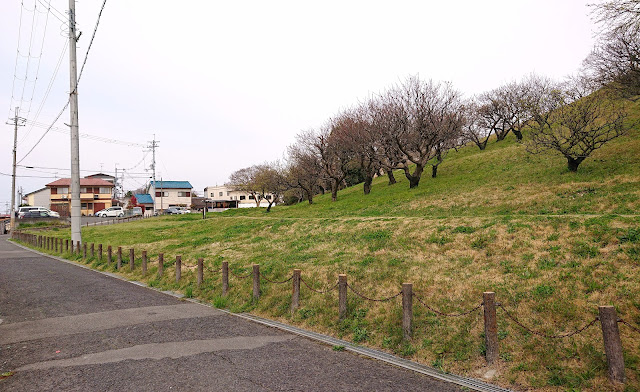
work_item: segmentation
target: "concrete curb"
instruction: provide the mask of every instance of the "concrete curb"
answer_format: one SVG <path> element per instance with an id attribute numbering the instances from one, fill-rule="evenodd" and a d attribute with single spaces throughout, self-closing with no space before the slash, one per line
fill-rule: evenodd
<path id="1" fill-rule="evenodd" d="M 394 366 L 409 370 L 443 381 L 458 385 L 478 392 L 512 392 L 510 390 L 475 379 L 443 372 L 439 370 L 377 350 L 357 345 L 347 341 L 299 328 L 275 321 L 266 319 L 247 313 L 233 313 L 224 309 L 214 308 L 212 305 L 193 298 L 185 298 L 183 294 L 151 287 L 144 282 L 129 280 L 115 273 L 100 271 L 79 263 L 59 257 L 44 253 L 11 241 L 14 245 L 45 257 L 60 261 L 117 279 L 126 282 L 197 304 L 215 309 L 226 314 L 259 324 L 274 328 L 332 346 L 342 346 L 346 350 L 362 356 L 381 361 Z"/>

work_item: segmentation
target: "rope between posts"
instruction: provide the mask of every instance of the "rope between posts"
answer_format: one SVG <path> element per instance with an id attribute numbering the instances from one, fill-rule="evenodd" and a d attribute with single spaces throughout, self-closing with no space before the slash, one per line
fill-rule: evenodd
<path id="1" fill-rule="evenodd" d="M 292 280 L 293 279 L 293 275 L 292 275 L 287 279 L 283 281 L 273 281 L 267 278 L 263 275 L 261 273 L 261 278 L 270 283 L 279 284 L 283 284 L 288 282 Z"/>
<path id="2" fill-rule="evenodd" d="M 353 287 L 347 283 L 347 287 L 355 294 L 360 297 L 367 300 L 377 302 L 386 302 L 391 300 L 401 295 L 402 295 L 402 291 L 396 294 L 386 298 L 381 299 L 377 299 L 369 298 L 365 296 L 353 289 Z"/>
<path id="3" fill-rule="evenodd" d="M 637 328 L 632 325 L 628 322 L 622 319 L 619 319 L 618 321 L 632 329 L 634 331 L 640 333 L 640 329 Z"/>
<path id="4" fill-rule="evenodd" d="M 329 292 L 333 290 L 338 287 L 338 283 L 337 283 L 333 286 L 325 290 L 317 290 L 313 288 L 301 277 L 300 276 L 300 281 L 308 288 L 312 291 L 320 294 L 324 294 Z"/>
<path id="5" fill-rule="evenodd" d="M 229 273 L 233 276 L 239 279 L 245 279 L 253 275 L 253 272 L 251 272 L 246 275 L 238 275 L 234 273 L 230 270 L 229 269 Z"/>
<path id="6" fill-rule="evenodd" d="M 211 267 L 205 266 L 203 267 L 208 271 L 212 273 L 218 273 L 222 271 L 222 268 L 220 268 L 216 270 L 209 268 Z"/>
<path id="7" fill-rule="evenodd" d="M 592 326 L 598 321 L 599 321 L 599 317 L 595 317 L 592 321 L 588 323 L 584 326 L 572 332 L 566 334 L 552 335 L 548 335 L 540 332 L 534 331 L 524 325 L 506 310 L 502 304 L 496 304 L 496 306 L 501 308 L 510 319 L 523 329 L 527 331 L 532 334 L 542 337 L 546 338 L 553 339 L 567 338 L 581 333 Z"/>
<path id="8" fill-rule="evenodd" d="M 460 317 L 465 316 L 474 312 L 481 308 L 483 305 L 483 303 L 481 303 L 475 307 L 467 311 L 459 313 L 445 313 L 437 310 L 433 308 L 424 302 L 420 297 L 415 294 L 413 296 L 415 297 L 417 301 L 430 311 L 440 316 L 447 317 Z"/>

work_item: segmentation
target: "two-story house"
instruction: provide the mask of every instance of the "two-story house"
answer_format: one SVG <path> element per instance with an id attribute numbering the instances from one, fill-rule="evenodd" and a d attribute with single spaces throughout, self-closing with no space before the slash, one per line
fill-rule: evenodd
<path id="1" fill-rule="evenodd" d="M 258 207 L 254 196 L 247 192 L 235 190 L 227 185 L 217 186 L 209 186 L 204 189 L 205 197 L 216 204 L 222 204 L 217 202 L 232 201 L 235 203 L 230 203 L 226 208 L 245 208 Z M 270 199 L 273 195 L 267 194 L 267 200 L 261 199 L 259 207 L 267 207 Z"/>
<path id="2" fill-rule="evenodd" d="M 187 181 L 151 181 L 149 188 L 149 194 L 154 200 L 154 211 L 161 212 L 172 206 L 182 206 L 191 207 L 192 190 L 192 185 Z"/>
<path id="3" fill-rule="evenodd" d="M 113 183 L 97 178 L 89 178 L 85 177 L 80 179 L 81 214 L 87 216 L 92 215 L 101 210 L 112 206 Z M 70 190 L 71 179 L 67 178 L 63 178 L 45 185 L 50 191 L 50 209 L 58 212 L 62 216 L 69 216 L 71 204 L 71 188 Z"/>

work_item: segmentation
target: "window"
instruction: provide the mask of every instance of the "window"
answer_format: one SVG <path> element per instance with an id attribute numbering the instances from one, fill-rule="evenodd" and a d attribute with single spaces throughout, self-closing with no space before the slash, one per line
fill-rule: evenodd
<path id="1" fill-rule="evenodd" d="M 230 196 L 230 191 L 227 191 L 227 196 Z"/>
<path id="2" fill-rule="evenodd" d="M 168 197 L 168 192 L 163 192 L 157 191 L 156 193 L 156 197 Z"/>
<path id="3" fill-rule="evenodd" d="M 214 197 L 214 193 L 212 191 L 210 194 L 210 197 Z"/>
<path id="4" fill-rule="evenodd" d="M 111 188 L 104 187 L 100 187 L 102 188 L 99 188 L 99 194 L 111 194 Z"/>
<path id="5" fill-rule="evenodd" d="M 51 193 L 52 195 L 57 194 L 57 189 L 59 188 L 54 188 L 56 187 L 52 188 L 51 189 Z"/>
<path id="6" fill-rule="evenodd" d="M 87 203 L 81 203 L 81 209 L 87 209 Z"/>
<path id="7" fill-rule="evenodd" d="M 178 192 L 178 197 L 190 197 L 190 192 Z"/>
<path id="8" fill-rule="evenodd" d="M 245 200 L 246 198 L 246 196 L 242 195 L 240 196 L 240 200 Z"/>
<path id="9" fill-rule="evenodd" d="M 267 195 L 264 197 L 268 200 L 271 200 L 271 195 Z"/>
<path id="10" fill-rule="evenodd" d="M 69 188 L 67 187 L 58 187 L 57 190 L 57 194 L 68 194 L 69 192 Z"/>
<path id="11" fill-rule="evenodd" d="M 255 200 L 255 197 L 253 195 L 249 195 L 249 200 Z"/>
<path id="12" fill-rule="evenodd" d="M 219 193 L 219 196 L 223 196 L 223 192 L 221 190 Z"/>

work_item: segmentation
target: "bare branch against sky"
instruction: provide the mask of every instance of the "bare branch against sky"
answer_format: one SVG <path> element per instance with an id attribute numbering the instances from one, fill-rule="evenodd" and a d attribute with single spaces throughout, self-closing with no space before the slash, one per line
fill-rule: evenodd
<path id="1" fill-rule="evenodd" d="M 301 130 L 319 127 L 336 113 L 415 74 L 426 80 L 449 81 L 466 96 L 481 93 L 534 72 L 558 79 L 577 70 L 593 46 L 595 27 L 589 16 L 588 0 L 553 0 L 432 2 L 416 1 L 328 1 L 312 3 L 295 1 L 249 2 L 195 1 L 185 2 L 108 0 L 79 87 L 80 132 L 130 144 L 85 137 L 80 140 L 80 164 L 83 175 L 100 170 L 113 174 L 114 168 L 129 169 L 125 177 L 125 189 L 135 189 L 148 180 L 150 159 L 142 147 L 154 137 L 159 141 L 157 175 L 165 180 L 189 180 L 199 191 L 208 185 L 223 184 L 236 169 L 280 158 Z M 18 160 L 33 146 L 64 105 L 68 92 L 68 62 L 61 61 L 54 80 L 59 58 L 65 59 L 66 0 L 51 1 L 45 0 L 6 0 L 0 5 L 0 109 L 8 118 L 17 104 L 28 121 L 18 137 Z M 18 183 L 27 192 L 41 188 L 54 179 L 37 177 L 69 176 L 69 136 L 65 132 L 68 116 L 65 112 L 53 130 L 22 164 L 35 168 L 18 168 Z M 86 51 L 102 1 L 84 1 L 77 4 L 77 19 L 82 36 L 78 43 L 79 62 Z M 0 173 L 11 173 L 12 132 L 8 125 L 0 135 Z M 10 177 L 0 174 L 0 210 L 10 198 Z"/>

